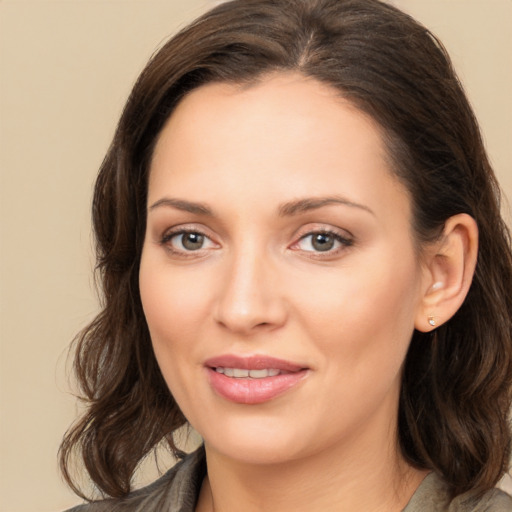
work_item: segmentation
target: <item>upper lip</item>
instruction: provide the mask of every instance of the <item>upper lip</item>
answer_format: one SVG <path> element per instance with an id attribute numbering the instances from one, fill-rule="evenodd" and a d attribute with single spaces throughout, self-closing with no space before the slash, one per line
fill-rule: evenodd
<path id="1" fill-rule="evenodd" d="M 252 370 L 275 369 L 288 372 L 297 372 L 306 369 L 306 366 L 295 363 L 285 360 L 263 355 L 242 356 L 231 354 L 226 354 L 211 358 L 205 361 L 205 366 L 212 368 L 222 367 L 223 368 L 232 368 Z"/>

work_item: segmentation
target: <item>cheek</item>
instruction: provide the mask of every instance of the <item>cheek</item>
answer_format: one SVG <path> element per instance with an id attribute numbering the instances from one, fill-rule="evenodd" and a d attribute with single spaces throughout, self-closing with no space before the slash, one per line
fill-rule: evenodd
<path id="1" fill-rule="evenodd" d="M 319 363 L 322 389 L 326 390 L 332 422 L 346 422 L 348 410 L 358 424 L 375 411 L 387 410 L 389 415 L 394 416 L 401 379 L 401 372 L 414 327 L 414 307 L 416 284 L 414 266 L 410 265 L 409 271 L 392 271 L 388 265 L 358 273 L 355 269 L 340 275 L 338 280 L 331 279 L 322 290 L 317 289 L 307 297 L 309 339 L 313 339 Z M 339 404 L 334 409 L 331 404 Z"/>
<path id="2" fill-rule="evenodd" d="M 159 335 L 166 335 L 175 330 L 187 329 L 193 321 L 203 313 L 208 299 L 206 293 L 208 285 L 203 276 L 178 269 L 171 269 L 163 256 L 154 251 L 149 250 L 142 257 L 139 278 L 139 283 L 142 303 L 146 318 L 151 331 Z"/>
<path id="3" fill-rule="evenodd" d="M 195 370 L 202 369 L 200 347 L 195 341 L 202 336 L 198 334 L 205 329 L 204 320 L 209 306 L 206 294 L 205 281 L 180 270 L 170 268 L 164 257 L 154 251 L 149 251 L 142 256 L 139 280 L 141 299 L 156 359 L 169 389 L 188 419 L 191 412 L 190 404 L 194 404 Z"/>
<path id="4" fill-rule="evenodd" d="M 343 365 L 366 364 L 378 365 L 379 358 L 385 358 L 394 366 L 400 366 L 407 349 L 413 331 L 418 292 L 418 273 L 414 257 L 397 265 L 394 258 L 385 259 L 380 252 L 380 259 L 374 259 L 365 264 L 339 269 L 315 285 L 304 286 L 308 293 L 301 293 L 303 317 L 304 326 L 307 322 L 310 334 L 328 357 L 332 357 Z"/>
<path id="5" fill-rule="evenodd" d="M 195 346 L 189 342 L 195 338 L 199 329 L 204 329 L 204 325 L 200 320 L 205 318 L 209 308 L 207 295 L 208 283 L 196 275 L 191 275 L 178 269 L 170 269 L 164 258 L 159 255 L 150 253 L 142 257 L 139 282 L 142 303 L 157 360 L 166 378 L 181 367 L 179 363 L 185 357 L 194 357 Z"/>

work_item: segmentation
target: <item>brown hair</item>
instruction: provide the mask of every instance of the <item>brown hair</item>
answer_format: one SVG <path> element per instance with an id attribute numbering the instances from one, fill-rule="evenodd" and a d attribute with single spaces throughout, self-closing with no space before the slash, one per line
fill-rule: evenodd
<path id="1" fill-rule="evenodd" d="M 507 469 L 511 437 L 508 420 L 512 383 L 512 259 L 509 234 L 500 214 L 499 188 L 486 155 L 476 120 L 442 45 L 429 31 L 396 8 L 376 0 L 236 0 L 216 7 L 174 37 L 152 58 L 134 86 L 97 179 L 93 205 L 93 217 L 103 310 L 77 338 L 75 371 L 89 409 L 68 432 L 61 447 L 61 466 L 68 482 L 79 493 L 68 470 L 72 453 L 78 449 L 89 475 L 103 493 L 118 497 L 130 492 L 131 477 L 142 458 L 164 438 L 177 453 L 172 435 L 186 421 L 163 380 L 155 359 L 139 296 L 138 273 L 144 235 L 148 170 L 155 142 L 164 124 L 181 98 L 193 89 L 211 81 L 249 83 L 272 71 L 293 70 L 332 86 L 381 126 L 395 171 L 412 195 L 415 230 L 419 244 L 438 235 L 448 217 L 462 212 L 471 215 L 479 225 L 479 256 L 474 280 L 464 304 L 453 318 L 430 334 L 415 331 L 405 363 L 399 409 L 399 441 L 403 454 L 411 464 L 439 472 L 456 495 L 470 489 L 481 491 L 492 488 Z"/>

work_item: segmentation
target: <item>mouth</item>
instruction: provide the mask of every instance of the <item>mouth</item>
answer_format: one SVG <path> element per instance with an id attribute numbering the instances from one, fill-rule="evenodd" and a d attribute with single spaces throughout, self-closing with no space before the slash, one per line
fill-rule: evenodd
<path id="1" fill-rule="evenodd" d="M 260 379 L 270 377 L 274 377 L 283 373 L 281 370 L 273 368 L 269 369 L 250 369 L 252 370 L 237 368 L 231 368 L 217 367 L 213 368 L 216 372 L 224 375 L 231 378 L 245 378 Z"/>
<path id="2" fill-rule="evenodd" d="M 271 400 L 291 390 L 303 380 L 309 373 L 309 368 L 304 366 L 287 361 L 266 356 L 257 356 L 243 357 L 232 355 L 224 355 L 206 361 L 205 365 L 208 375 L 210 385 L 216 394 L 229 401 L 241 404 L 260 404 Z"/>

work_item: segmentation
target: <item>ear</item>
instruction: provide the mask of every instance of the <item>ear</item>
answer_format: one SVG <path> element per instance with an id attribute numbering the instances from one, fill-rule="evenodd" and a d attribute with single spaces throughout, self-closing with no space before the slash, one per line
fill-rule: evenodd
<path id="1" fill-rule="evenodd" d="M 424 251 L 424 271 L 420 301 L 415 321 L 415 329 L 424 332 L 429 332 L 449 320 L 457 311 L 465 300 L 472 281 L 477 261 L 478 247 L 478 230 L 475 220 L 467 214 L 457 214 L 446 221 L 441 237 Z"/>

